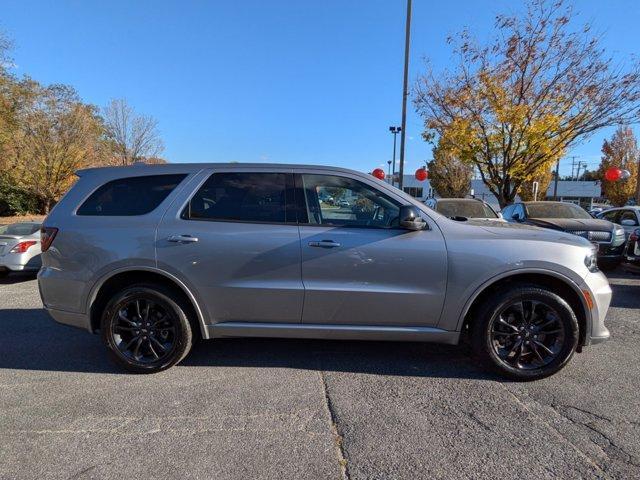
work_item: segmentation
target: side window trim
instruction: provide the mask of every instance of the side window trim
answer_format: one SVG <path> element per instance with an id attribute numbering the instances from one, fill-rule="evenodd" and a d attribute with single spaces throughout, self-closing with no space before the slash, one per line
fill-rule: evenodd
<path id="1" fill-rule="evenodd" d="M 210 170 L 199 183 L 197 183 L 184 202 L 177 210 L 177 218 L 187 221 L 214 222 L 221 223 L 234 223 L 272 225 L 297 225 L 297 216 L 295 210 L 290 208 L 296 201 L 294 183 L 294 174 L 289 171 L 268 171 L 235 169 Z M 285 175 L 285 221 L 281 222 L 252 220 L 226 219 L 216 218 L 191 218 L 189 214 L 185 216 L 185 212 L 190 211 L 192 201 L 201 189 L 213 175 L 220 174 L 228 174 L 233 173 L 240 174 L 244 173 L 249 174 L 281 174 Z"/>
<path id="2" fill-rule="evenodd" d="M 297 214 L 298 224 L 304 226 L 330 228 L 372 229 L 381 230 L 403 230 L 400 226 L 395 226 L 355 225 L 344 224 L 342 225 L 317 223 L 310 223 L 308 217 L 308 207 L 302 179 L 302 175 L 318 175 L 333 176 L 347 179 L 355 182 L 359 182 L 376 191 L 388 198 L 399 207 L 402 205 L 398 200 L 389 195 L 385 192 L 359 179 L 345 174 L 341 175 L 334 172 L 317 171 L 297 171 L 294 173 L 295 183 Z"/>

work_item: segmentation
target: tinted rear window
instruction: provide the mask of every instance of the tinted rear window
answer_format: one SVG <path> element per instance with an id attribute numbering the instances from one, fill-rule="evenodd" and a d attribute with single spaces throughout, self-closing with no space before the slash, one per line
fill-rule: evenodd
<path id="1" fill-rule="evenodd" d="M 77 211 L 77 215 L 105 216 L 133 216 L 146 214 L 155 209 L 175 188 L 186 176 L 186 174 L 174 174 L 172 175 L 157 175 L 123 178 L 106 183 L 95 191 L 81 206 Z"/>
<path id="2" fill-rule="evenodd" d="M 183 218 L 192 219 L 255 222 L 281 223 L 286 221 L 286 208 L 287 174 L 281 173 L 215 173 L 207 180 L 194 196 L 183 213 Z"/>

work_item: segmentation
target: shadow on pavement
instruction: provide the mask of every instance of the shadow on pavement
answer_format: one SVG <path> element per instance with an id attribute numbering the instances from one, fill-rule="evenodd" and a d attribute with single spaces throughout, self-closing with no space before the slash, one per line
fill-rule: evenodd
<path id="1" fill-rule="evenodd" d="M 36 273 L 11 273 L 6 276 L 0 277 L 0 285 L 8 285 L 12 284 L 21 283 L 27 281 L 35 280 L 37 275 Z"/>
<path id="2" fill-rule="evenodd" d="M 400 342 L 369 342 L 283 339 L 239 339 L 222 339 L 200 342 L 180 365 L 191 367 L 287 368 L 404 376 L 485 379 L 494 378 L 476 365 L 466 347 Z M 11 369 L 104 373 L 124 373 L 110 362 L 99 337 L 77 329 L 56 324 L 43 309 L 1 309 L 0 314 L 0 368 Z"/>

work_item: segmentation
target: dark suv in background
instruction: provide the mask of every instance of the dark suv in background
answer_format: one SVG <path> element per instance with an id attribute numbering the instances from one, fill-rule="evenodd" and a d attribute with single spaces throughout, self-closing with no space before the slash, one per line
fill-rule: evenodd
<path id="1" fill-rule="evenodd" d="M 590 241 L 597 247 L 598 261 L 600 268 L 610 270 L 618 266 L 622 260 L 626 237 L 625 231 L 622 227 L 607 220 L 594 218 L 581 207 L 572 203 L 549 201 L 539 201 L 537 202 L 521 202 L 510 205 L 502 210 L 502 214 L 505 220 L 514 223 L 520 223 L 569 233 L 580 236 Z"/>

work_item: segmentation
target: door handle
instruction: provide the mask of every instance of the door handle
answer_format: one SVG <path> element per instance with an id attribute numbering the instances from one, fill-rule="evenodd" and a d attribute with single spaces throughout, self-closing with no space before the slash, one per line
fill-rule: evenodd
<path id="1" fill-rule="evenodd" d="M 311 247 L 330 248 L 334 248 L 339 247 L 342 245 L 339 243 L 335 242 L 331 240 L 324 240 L 320 241 L 312 241 L 307 244 Z"/>
<path id="2" fill-rule="evenodd" d="M 193 243 L 198 242 L 198 238 L 190 235 L 172 235 L 167 238 L 168 242 L 179 243 Z"/>

